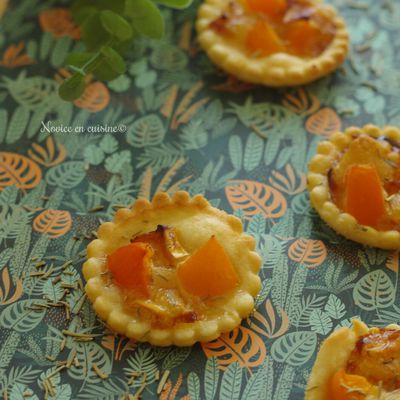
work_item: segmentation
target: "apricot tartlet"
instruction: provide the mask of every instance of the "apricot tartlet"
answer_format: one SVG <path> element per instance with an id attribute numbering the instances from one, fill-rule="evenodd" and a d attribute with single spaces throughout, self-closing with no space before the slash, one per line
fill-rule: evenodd
<path id="1" fill-rule="evenodd" d="M 366 245 L 388 249 L 396 249 L 400 247 L 400 130 L 390 126 L 382 129 L 372 125 L 368 125 L 362 128 L 349 128 L 344 133 L 338 132 L 332 135 L 329 140 L 319 143 L 316 154 L 309 164 L 308 185 L 311 203 L 320 215 L 333 229 L 347 238 Z"/>
<path id="2" fill-rule="evenodd" d="M 306 391 L 305 400 L 395 400 L 400 398 L 400 381 L 399 377 L 400 363 L 400 326 L 394 324 L 383 328 L 369 328 L 362 322 L 354 319 L 352 328 L 343 327 L 332 333 L 323 343 L 319 351 L 309 379 Z"/>
<path id="3" fill-rule="evenodd" d="M 335 70 L 344 60 L 348 51 L 348 33 L 343 19 L 339 17 L 332 6 L 325 5 L 318 0 L 206 0 L 199 8 L 197 23 L 198 39 L 200 44 L 214 63 L 230 74 L 248 82 L 270 86 L 282 86 L 299 85 L 311 82 Z"/>
<path id="4" fill-rule="evenodd" d="M 130 209 L 119 209 L 113 222 L 105 222 L 99 227 L 98 238 L 90 243 L 87 250 L 87 260 L 82 268 L 86 281 L 86 292 L 96 312 L 113 330 L 130 338 L 161 346 L 173 345 L 188 346 L 198 341 L 209 341 L 239 325 L 242 319 L 250 314 L 254 306 L 254 299 L 260 288 L 260 279 L 257 274 L 261 264 L 261 258 L 255 251 L 255 240 L 251 236 L 244 234 L 241 221 L 237 218 L 211 206 L 202 195 L 191 197 L 185 192 L 177 192 L 172 198 L 166 193 L 157 193 L 151 202 L 139 198 Z"/>

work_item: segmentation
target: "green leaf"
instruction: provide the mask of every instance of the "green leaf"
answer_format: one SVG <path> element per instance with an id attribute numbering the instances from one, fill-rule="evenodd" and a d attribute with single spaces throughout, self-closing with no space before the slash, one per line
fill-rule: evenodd
<path id="1" fill-rule="evenodd" d="M 193 2 L 193 0 L 156 0 L 157 2 L 163 5 L 173 8 L 179 9 L 183 9 L 189 7 Z"/>
<path id="2" fill-rule="evenodd" d="M 64 294 L 64 290 L 61 286 L 61 283 L 57 283 L 53 284 L 52 280 L 47 280 L 44 286 L 43 287 L 43 293 L 45 297 L 49 300 L 54 303 L 58 303 L 58 301 L 62 298 Z"/>
<path id="3" fill-rule="evenodd" d="M 72 44 L 73 43 L 72 39 L 68 36 L 63 36 L 57 40 L 52 52 L 50 59 L 50 62 L 52 66 L 56 68 L 60 67 L 65 60 Z"/>
<path id="4" fill-rule="evenodd" d="M 353 291 L 353 296 L 355 304 L 364 310 L 371 311 L 380 308 L 386 308 L 392 306 L 395 300 L 395 288 L 390 278 L 384 270 L 375 270 L 363 276 L 356 284 Z"/>
<path id="5" fill-rule="evenodd" d="M 342 301 L 336 296 L 332 293 L 329 297 L 324 309 L 331 318 L 336 319 L 340 319 L 344 316 L 346 312 L 346 308 Z"/>
<path id="6" fill-rule="evenodd" d="M 200 381 L 198 376 L 195 372 L 191 372 L 188 374 L 187 381 L 188 393 L 190 397 L 191 400 L 201 400 L 200 397 Z"/>
<path id="7" fill-rule="evenodd" d="M 81 74 L 77 73 L 71 77 L 66 80 L 60 85 L 58 93 L 63 100 L 68 101 L 73 101 L 80 97 L 84 93 L 86 85 L 85 84 L 84 78 Z"/>
<path id="8" fill-rule="evenodd" d="M 255 214 L 257 215 L 253 216 L 248 225 L 247 232 L 257 237 L 265 233 L 266 227 L 266 220 L 263 214 Z"/>
<path id="9" fill-rule="evenodd" d="M 132 163 L 131 162 L 131 154 L 129 150 L 123 150 L 108 157 L 105 162 L 105 166 L 106 170 L 112 173 L 120 173 L 124 166 L 124 165 Z"/>
<path id="10" fill-rule="evenodd" d="M 92 71 L 100 80 L 102 75 L 108 78 L 105 80 L 115 79 L 115 77 L 126 72 L 126 65 L 124 60 L 118 52 L 112 48 L 108 46 L 103 46 L 101 49 L 101 59 L 102 63 Z M 106 74 L 110 74 L 109 76 Z"/>
<path id="11" fill-rule="evenodd" d="M 70 189 L 76 186 L 83 180 L 86 175 L 83 162 L 75 161 L 68 161 L 70 162 L 65 162 L 50 169 L 48 171 L 45 178 L 47 183 L 51 185 L 59 187 L 63 189 Z"/>
<path id="12" fill-rule="evenodd" d="M 108 134 L 102 138 L 102 139 L 99 144 L 100 147 L 104 152 L 105 153 L 109 154 L 115 152 L 118 148 L 118 141 L 112 136 Z"/>
<path id="13" fill-rule="evenodd" d="M 124 41 L 132 38 L 133 34 L 133 30 L 129 23 L 127 22 L 125 18 L 110 10 L 105 10 L 100 13 L 100 19 L 103 26 L 108 33 L 119 40 Z"/>
<path id="14" fill-rule="evenodd" d="M 158 43 L 150 57 L 150 61 L 152 65 L 156 68 L 160 70 L 170 71 L 174 71 L 183 70 L 187 66 L 188 62 L 188 56 L 182 49 L 177 46 L 172 45 L 167 43 Z"/>
<path id="15" fill-rule="evenodd" d="M 171 369 L 176 367 L 185 361 L 190 354 L 192 350 L 192 347 L 181 347 L 183 348 L 176 347 L 171 350 L 165 358 L 162 364 L 162 370 L 171 370 Z"/>
<path id="16" fill-rule="evenodd" d="M 148 385 L 155 381 L 156 374 L 158 370 L 158 367 L 152 349 L 149 347 L 144 347 L 140 346 L 134 353 L 134 354 L 128 357 L 127 363 L 130 367 L 123 368 L 125 374 L 132 374 L 132 372 L 136 372 L 141 374 L 146 372 L 147 377 L 146 381 Z M 139 381 L 136 385 L 140 385 Z"/>
<path id="17" fill-rule="evenodd" d="M 0 315 L 0 324 L 3 328 L 12 329 L 18 332 L 25 333 L 35 328 L 42 320 L 45 314 L 45 309 L 41 310 L 33 310 L 29 308 L 33 305 L 33 303 L 39 304 L 43 304 L 46 302 L 42 300 L 22 300 L 5 307 Z"/>
<path id="18" fill-rule="evenodd" d="M 96 145 L 94 144 L 89 144 L 84 150 L 84 161 L 92 165 L 99 165 L 104 159 L 104 154 L 103 150 Z"/>
<path id="19" fill-rule="evenodd" d="M 219 395 L 219 400 L 239 400 L 240 396 L 242 380 L 242 369 L 239 363 L 236 362 L 229 365 L 229 367 L 225 370 L 222 378 L 221 387 Z"/>
<path id="20" fill-rule="evenodd" d="M 82 39 L 87 48 L 89 52 L 98 50 L 110 40 L 110 34 L 106 30 L 102 24 L 100 17 L 100 13 L 98 12 L 86 19 L 86 20 L 81 27 L 81 33 Z"/>
<path id="21" fill-rule="evenodd" d="M 319 309 L 316 309 L 311 312 L 309 320 L 311 330 L 319 334 L 323 335 L 327 335 L 330 331 L 332 329 L 333 325 L 332 321 L 328 313 Z"/>
<path id="22" fill-rule="evenodd" d="M 30 110 L 22 106 L 18 106 L 15 110 L 9 123 L 7 131 L 6 142 L 9 144 L 17 142 L 23 135 L 28 125 L 29 120 L 30 116 Z"/>
<path id="23" fill-rule="evenodd" d="M 108 83 L 108 87 L 115 92 L 120 93 L 127 91 L 130 87 L 131 83 L 131 79 L 125 73 L 117 78 Z"/>
<path id="24" fill-rule="evenodd" d="M 260 163 L 262 158 L 264 146 L 264 140 L 254 133 L 251 133 L 248 137 L 245 147 L 244 154 L 244 158 L 243 162 L 245 171 L 249 172 L 255 169 Z"/>
<path id="25" fill-rule="evenodd" d="M 74 364 L 68 369 L 68 375 L 74 379 L 79 380 L 84 380 L 91 383 L 101 380 L 92 368 L 95 363 L 104 374 L 110 374 L 112 369 L 112 363 L 110 358 L 106 351 L 98 344 L 94 342 L 82 343 L 78 343 L 74 342 L 74 347 L 79 364 L 79 367 Z"/>
<path id="26" fill-rule="evenodd" d="M 281 338 L 276 339 L 271 348 L 271 356 L 275 361 L 288 364 L 292 366 L 299 366 L 304 364 L 313 356 L 317 343 L 317 337 L 316 333 L 307 331 L 300 331 L 298 332 L 292 332 L 280 337 Z"/>
<path id="27" fill-rule="evenodd" d="M 127 142 L 131 145 L 135 147 L 143 147 L 154 146 L 162 142 L 165 136 L 166 130 L 160 118 L 155 114 L 150 114 L 140 118 L 134 122 L 128 131 L 126 137 Z"/>
<path id="28" fill-rule="evenodd" d="M 243 150 L 242 143 L 240 138 L 238 135 L 234 135 L 230 137 L 229 142 L 228 149 L 229 147 L 229 153 L 232 164 L 236 170 L 240 170 L 242 168 Z"/>
<path id="29" fill-rule="evenodd" d="M 68 55 L 66 59 L 67 64 L 80 68 L 84 66 L 86 64 L 94 57 L 96 53 L 90 52 L 73 52 Z"/>
<path id="30" fill-rule="evenodd" d="M 13 385 L 8 395 L 10 400 L 26 400 L 27 398 L 26 394 L 29 388 L 25 385 L 20 383 L 15 383 L 17 384 Z M 30 394 L 28 398 L 31 400 L 39 400 L 39 399 L 36 394 L 32 393 L 34 394 Z"/>
<path id="31" fill-rule="evenodd" d="M 204 374 L 204 388 L 206 400 L 213 400 L 215 396 L 217 389 L 220 375 L 218 367 L 218 361 L 216 357 L 212 357 L 207 359 Z"/>
<path id="32" fill-rule="evenodd" d="M 131 18 L 135 29 L 145 36 L 156 39 L 162 38 L 164 34 L 164 20 L 158 7 L 150 0 L 127 0 L 126 3 L 126 9 L 125 9 L 127 16 Z"/>
<path id="33" fill-rule="evenodd" d="M 259 400 L 263 398 L 264 389 L 266 385 L 267 377 L 267 367 L 262 367 L 256 371 L 258 372 L 253 373 L 248 380 L 242 395 L 241 398 L 248 400 Z"/>

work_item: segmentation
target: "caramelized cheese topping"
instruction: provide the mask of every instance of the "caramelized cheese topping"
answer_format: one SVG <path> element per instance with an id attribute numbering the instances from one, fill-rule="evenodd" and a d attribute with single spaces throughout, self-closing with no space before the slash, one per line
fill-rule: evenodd
<path id="1" fill-rule="evenodd" d="M 233 290 L 239 282 L 237 274 L 221 244 L 212 236 L 207 243 L 191 256 L 180 243 L 174 228 L 159 225 L 155 231 L 137 235 L 132 239 L 131 243 L 118 249 L 113 253 L 109 255 L 107 261 L 112 280 L 122 291 L 124 298 L 125 306 L 142 318 L 150 320 L 153 326 L 159 328 L 170 327 L 178 323 L 189 323 L 202 319 L 206 309 L 212 306 L 215 297 L 223 295 Z"/>
<path id="2" fill-rule="evenodd" d="M 346 367 L 346 373 L 359 375 L 365 378 L 371 383 L 377 386 L 382 386 L 385 390 L 390 392 L 400 388 L 400 330 L 377 329 L 376 332 L 370 333 L 360 338 L 357 342 L 355 348 L 351 354 Z"/>
<path id="3" fill-rule="evenodd" d="M 258 58 L 268 56 L 275 53 L 288 53 L 303 58 L 311 58 L 319 56 L 331 43 L 336 33 L 336 28 L 331 18 L 321 11 L 315 1 L 311 0 L 232 0 L 225 11 L 209 25 L 218 34 L 224 36 L 226 40 L 236 43 L 238 47 L 243 49 L 249 56 Z"/>
<path id="4" fill-rule="evenodd" d="M 383 231 L 400 228 L 400 153 L 398 145 L 382 139 L 375 139 L 367 135 L 363 134 L 354 138 L 348 147 L 341 153 L 337 153 L 337 161 L 328 173 L 328 180 L 332 201 L 342 210 L 354 216 L 358 223 Z"/>

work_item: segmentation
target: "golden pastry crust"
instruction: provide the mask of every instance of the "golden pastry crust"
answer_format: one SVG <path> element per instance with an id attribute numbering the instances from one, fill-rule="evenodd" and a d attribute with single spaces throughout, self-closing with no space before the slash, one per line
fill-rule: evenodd
<path id="1" fill-rule="evenodd" d="M 255 250 L 255 239 L 243 233 L 242 222 L 237 218 L 211 206 L 203 196 L 198 195 L 191 198 L 187 192 L 177 192 L 172 198 L 166 193 L 157 193 L 151 202 L 139 198 L 130 209 L 125 208 L 118 211 L 113 222 L 106 222 L 99 227 L 98 238 L 90 243 L 87 250 L 87 260 L 83 266 L 83 273 L 87 282 L 85 290 L 96 312 L 113 330 L 130 338 L 160 346 L 176 345 L 181 346 L 189 346 L 198 341 L 212 341 L 222 333 L 231 330 L 240 324 L 241 319 L 250 314 L 254 307 L 254 297 L 258 294 L 261 284 L 258 274 L 262 260 Z M 130 314 L 124 305 L 120 289 L 114 284 L 108 285 L 103 275 L 107 271 L 106 257 L 120 247 L 127 245 L 135 234 L 154 231 L 158 225 L 173 225 L 182 245 L 190 255 L 207 241 L 213 234 L 221 242 L 240 278 L 240 283 L 233 293 L 216 300 L 213 308 L 203 319 L 188 323 L 179 322 L 170 328 L 153 328 L 149 321 Z"/>
<path id="2" fill-rule="evenodd" d="M 340 210 L 332 200 L 329 185 L 328 174 L 334 162 L 338 159 L 339 155 L 349 144 L 354 136 L 365 134 L 375 138 L 382 137 L 386 137 L 391 140 L 400 141 L 400 130 L 394 127 L 388 127 L 381 129 L 373 125 L 367 125 L 361 128 L 353 127 L 348 128 L 344 133 L 338 132 L 332 135 L 329 140 L 319 143 L 317 153 L 309 163 L 308 184 L 308 189 L 310 193 L 310 199 L 311 203 L 322 219 L 338 233 L 349 239 L 369 246 L 387 249 L 398 249 L 400 246 L 400 232 L 396 230 L 379 231 L 369 226 L 359 224 L 353 216 Z"/>
<path id="3" fill-rule="evenodd" d="M 344 20 L 338 16 L 334 7 L 322 4 L 319 0 L 313 1 L 323 13 L 331 18 L 335 25 L 336 31 L 333 41 L 319 56 L 311 59 L 306 59 L 285 53 L 277 53 L 261 58 L 251 58 L 241 50 L 227 41 L 224 37 L 213 30 L 210 25 L 227 7 L 231 0 L 206 0 L 199 8 L 196 26 L 200 45 L 206 52 L 213 62 L 229 73 L 244 81 L 274 87 L 300 85 L 308 83 L 327 75 L 339 67 L 345 59 L 349 48 L 349 37 Z"/>
<path id="4" fill-rule="evenodd" d="M 377 328 L 368 328 L 368 326 L 359 320 L 353 320 L 353 325 L 351 328 L 343 327 L 333 332 L 323 343 L 320 348 L 309 378 L 306 390 L 305 400 L 329 400 L 329 381 L 332 375 L 341 368 L 345 367 L 358 339 L 362 336 L 372 332 Z M 392 324 L 386 327 L 393 330 L 400 330 L 400 325 Z M 390 393 L 387 393 L 385 398 L 390 398 Z"/>

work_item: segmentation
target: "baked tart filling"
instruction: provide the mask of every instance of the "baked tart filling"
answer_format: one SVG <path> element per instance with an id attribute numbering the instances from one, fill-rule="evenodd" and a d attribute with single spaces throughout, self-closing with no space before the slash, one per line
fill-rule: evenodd
<path id="1" fill-rule="evenodd" d="M 207 0 L 199 9 L 197 24 L 199 42 L 212 60 L 229 73 L 249 82 L 277 86 L 296 85 L 310 82 L 336 69 L 343 61 L 348 50 L 348 34 L 343 20 L 337 16 L 335 9 L 315 0 Z"/>
<path id="2" fill-rule="evenodd" d="M 336 27 L 333 20 L 311 0 L 294 0 L 290 1 L 284 0 L 232 0 L 220 16 L 209 24 L 216 33 L 225 37 L 227 41 L 234 43 L 251 57 L 264 57 L 276 53 L 288 53 L 304 58 L 310 58 L 318 56 L 331 44 L 336 32 Z"/>
<path id="3" fill-rule="evenodd" d="M 306 394 L 306 400 L 394 400 L 400 398 L 400 330 L 398 325 L 391 325 L 385 328 L 369 328 L 360 321 L 353 321 L 353 329 L 343 328 L 331 334 L 322 346 L 311 374 Z M 329 364 L 329 357 L 334 355 L 335 347 L 342 341 L 344 348 L 343 354 L 333 357 L 338 365 Z M 317 372 L 318 367 L 326 370 Z"/>
<path id="4" fill-rule="evenodd" d="M 213 207 L 201 196 L 190 198 L 186 192 L 178 192 L 172 199 L 165 193 L 158 193 L 151 203 L 140 198 L 132 208 L 119 210 L 114 221 L 101 225 L 98 233 L 99 237 L 88 246 L 88 257 L 83 270 L 87 282 L 86 291 L 100 317 L 115 331 L 140 341 L 147 341 L 156 345 L 190 345 L 197 341 L 213 340 L 221 334 L 234 328 L 251 312 L 254 306 L 254 298 L 260 289 L 260 280 L 257 274 L 260 264 L 260 257 L 254 252 L 255 242 L 253 238 L 243 233 L 240 220 Z"/>
<path id="5" fill-rule="evenodd" d="M 382 130 L 371 125 L 361 128 L 350 128 L 344 133 L 336 133 L 327 141 L 320 143 L 316 155 L 310 162 L 308 178 L 311 202 L 323 219 L 337 231 L 348 238 L 368 245 L 390 249 L 398 247 L 400 243 L 400 133 L 398 129 L 389 127 Z"/>

